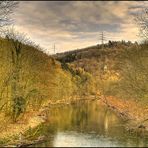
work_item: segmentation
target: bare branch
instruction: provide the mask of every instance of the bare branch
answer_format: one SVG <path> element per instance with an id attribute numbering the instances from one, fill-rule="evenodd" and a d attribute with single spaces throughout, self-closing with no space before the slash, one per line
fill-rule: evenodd
<path id="1" fill-rule="evenodd" d="M 143 9 L 140 13 L 139 13 L 135 19 L 135 20 L 139 27 L 140 31 L 140 35 L 146 39 L 147 41 L 148 37 L 148 8 Z"/>
<path id="2" fill-rule="evenodd" d="M 17 7 L 18 3 L 19 2 L 13 1 L 0 1 L 0 27 L 2 27 L 10 24 L 11 23 L 10 14 L 12 14 L 14 9 Z"/>

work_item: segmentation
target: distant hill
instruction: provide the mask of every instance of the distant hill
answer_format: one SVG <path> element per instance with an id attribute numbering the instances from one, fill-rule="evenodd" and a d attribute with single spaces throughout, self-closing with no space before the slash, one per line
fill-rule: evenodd
<path id="1" fill-rule="evenodd" d="M 107 69 L 111 71 L 116 70 L 116 71 L 119 70 L 118 67 L 119 62 L 121 62 L 117 59 L 119 58 L 122 51 L 127 48 L 136 46 L 139 44 L 135 43 L 132 43 L 128 41 L 129 42 L 121 41 L 122 42 L 108 41 L 110 42 L 103 45 L 97 45 L 77 50 L 70 51 L 62 53 L 59 53 L 54 56 L 57 60 L 63 63 L 70 63 L 76 67 L 80 67 L 84 69 L 86 71 L 94 75 L 97 75 L 100 71 L 102 74 L 102 71 L 105 65 L 107 66 Z"/>
<path id="2" fill-rule="evenodd" d="M 114 42 L 108 41 L 110 42 L 104 45 L 98 45 L 81 49 L 80 50 L 76 50 L 54 55 L 55 59 L 59 61 L 64 64 L 68 64 L 72 67 L 77 68 L 81 68 L 86 72 L 90 73 L 93 77 L 96 85 L 96 88 L 101 91 L 101 93 L 108 95 L 119 95 L 120 97 L 129 98 L 134 98 L 139 100 L 141 97 L 141 100 L 146 100 L 147 98 L 147 94 L 148 86 L 146 82 L 148 82 L 148 76 L 147 78 L 148 70 L 148 50 L 147 42 L 144 42 L 140 44 L 136 43 L 122 41 Z"/>

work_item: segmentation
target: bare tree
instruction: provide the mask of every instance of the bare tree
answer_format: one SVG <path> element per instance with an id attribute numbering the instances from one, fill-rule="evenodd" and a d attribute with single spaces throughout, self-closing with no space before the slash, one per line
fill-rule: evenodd
<path id="1" fill-rule="evenodd" d="M 6 38 L 10 46 L 9 48 L 11 51 L 10 50 L 11 56 L 11 61 L 12 65 L 11 66 L 12 70 L 11 75 L 11 92 L 12 110 L 12 116 L 14 121 L 16 121 L 16 119 L 19 115 L 19 114 L 23 112 L 23 108 L 25 104 L 25 99 L 22 92 L 21 79 L 20 81 L 21 74 L 20 76 L 21 69 L 21 65 L 22 51 L 24 47 L 24 43 L 25 44 L 29 43 L 29 39 L 27 38 L 26 38 L 25 34 L 17 32 L 14 28 L 10 28 L 6 33 Z"/>
<path id="2" fill-rule="evenodd" d="M 9 24 L 10 24 L 11 20 L 10 18 L 10 14 L 12 14 L 15 7 L 16 8 L 18 4 L 18 2 L 14 1 L 0 1 L 0 28 Z"/>
<path id="3" fill-rule="evenodd" d="M 120 56 L 121 77 L 118 87 L 119 85 L 118 90 L 120 90 L 121 96 L 127 98 L 133 98 L 137 100 L 135 101 L 146 101 L 148 98 L 147 94 L 148 90 L 148 76 L 147 78 L 148 72 L 148 55 L 147 44 L 145 41 L 144 43 L 135 47 L 126 48 L 122 53 Z M 140 30 L 140 35 L 146 42 L 148 39 L 148 9 L 146 8 L 139 12 L 139 13 L 135 18 L 136 23 L 137 23 Z"/>
<path id="4" fill-rule="evenodd" d="M 140 35 L 146 39 L 147 41 L 148 37 L 148 8 L 143 9 L 136 17 L 135 20 L 139 26 L 140 30 Z"/>
<path id="5" fill-rule="evenodd" d="M 26 73 L 26 65 L 27 61 L 26 54 L 26 50 L 30 47 L 34 48 L 37 47 L 34 42 L 32 42 L 29 38 L 28 39 L 24 33 L 21 33 L 14 29 L 14 27 L 10 28 L 5 32 L 5 39 L 7 40 L 9 47 L 8 46 L 9 54 L 9 60 L 11 64 L 11 71 L 10 73 L 11 77 L 9 83 L 9 84 L 11 88 L 10 94 L 11 108 L 11 116 L 14 122 L 16 122 L 16 120 L 20 115 L 20 114 L 25 112 L 25 111 L 28 106 L 29 101 L 31 96 L 34 95 L 39 94 L 41 97 L 39 89 L 29 84 L 34 78 L 32 78 L 32 75 Z M 27 74 L 27 78 L 26 80 L 26 76 Z"/>

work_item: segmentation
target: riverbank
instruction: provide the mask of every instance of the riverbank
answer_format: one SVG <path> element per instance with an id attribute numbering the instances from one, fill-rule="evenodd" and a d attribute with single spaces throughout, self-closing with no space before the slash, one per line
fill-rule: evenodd
<path id="1" fill-rule="evenodd" d="M 24 133 L 30 129 L 33 129 L 44 123 L 48 120 L 47 117 L 49 108 L 55 107 L 68 105 L 76 103 L 77 101 L 88 100 L 92 101 L 95 100 L 101 100 L 98 102 L 100 102 L 105 105 L 106 105 L 118 115 L 128 122 L 125 126 L 125 129 L 130 132 L 135 132 L 140 135 L 147 135 L 148 131 L 148 119 L 147 121 L 148 113 L 148 109 L 146 106 L 145 108 L 139 104 L 131 100 L 124 100 L 117 98 L 116 98 L 109 96 L 105 100 L 103 96 L 85 96 L 84 98 L 78 97 L 74 97 L 74 99 L 62 100 L 58 100 L 54 102 L 51 101 L 47 104 L 43 106 L 42 107 L 39 111 L 32 111 L 25 113 L 23 117 L 17 123 L 13 123 L 7 124 L 3 130 L 1 130 L 0 139 L 4 140 L 4 144 L 8 143 L 6 144 L 12 145 L 10 144 L 15 143 L 18 145 L 21 141 L 25 139 L 20 139 L 20 132 L 23 136 Z M 22 144 L 27 144 L 32 142 L 29 141 L 24 141 L 26 142 Z M 36 140 L 34 141 L 38 142 L 38 136 Z"/>
<path id="2" fill-rule="evenodd" d="M 102 95 L 101 98 L 102 103 L 106 105 L 112 110 L 119 116 L 128 122 L 127 123 L 125 126 L 125 129 L 131 133 L 136 133 L 137 135 L 144 136 L 148 136 L 148 107 L 143 105 L 143 104 L 136 102 L 133 100 L 125 100 L 117 98 L 110 96 L 109 96 L 105 98 Z"/>
<path id="3" fill-rule="evenodd" d="M 19 120 L 15 123 L 12 123 L 10 122 L 4 125 L 0 125 L 4 127 L 3 128 L 1 131 L 0 138 L 1 144 L 2 146 L 6 144 L 10 144 L 15 142 L 13 141 L 21 141 L 21 137 L 24 133 L 30 129 L 36 128 L 36 127 L 45 122 L 45 120 L 39 116 L 38 117 L 38 113 L 34 111 L 32 111 L 25 113 L 25 114 L 21 120 Z"/>
<path id="4" fill-rule="evenodd" d="M 35 129 L 36 128 L 42 124 L 44 124 L 48 119 L 47 120 L 48 112 L 49 108 L 54 107 L 63 106 L 73 104 L 77 102 L 77 101 L 86 100 L 94 100 L 99 99 L 99 97 L 93 96 L 86 96 L 82 98 L 83 97 L 74 96 L 73 99 L 68 98 L 70 99 L 64 100 L 65 99 L 54 101 L 56 102 L 50 101 L 46 104 L 39 109 L 41 110 L 36 111 L 32 111 L 34 110 L 25 113 L 16 123 L 11 123 L 11 122 L 0 126 L 3 126 L 3 128 L 1 128 L 0 140 L 1 144 L 0 144 L 1 146 L 6 145 L 19 145 L 21 144 L 25 145 L 32 142 L 28 141 L 24 141 L 26 137 L 24 137 L 20 139 L 24 134 L 26 132 L 31 129 Z M 36 142 L 40 141 L 40 138 L 38 141 L 38 136 L 37 139 L 35 139 Z M 21 142 L 25 142 L 26 143 L 23 143 Z"/>

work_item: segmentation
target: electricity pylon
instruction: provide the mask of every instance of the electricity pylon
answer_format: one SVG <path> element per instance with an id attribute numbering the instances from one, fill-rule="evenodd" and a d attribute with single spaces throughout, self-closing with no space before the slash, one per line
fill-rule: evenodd
<path id="1" fill-rule="evenodd" d="M 99 37 L 100 41 L 101 39 L 102 47 L 104 47 L 104 42 L 106 39 L 106 38 L 103 31 L 102 32 L 100 35 L 100 39 Z"/>

